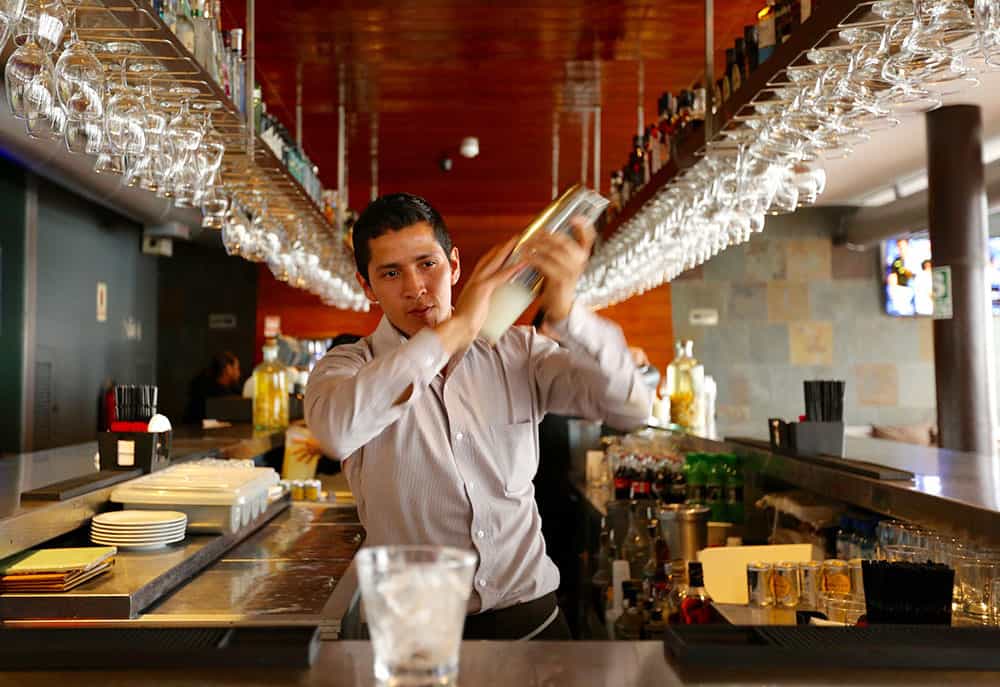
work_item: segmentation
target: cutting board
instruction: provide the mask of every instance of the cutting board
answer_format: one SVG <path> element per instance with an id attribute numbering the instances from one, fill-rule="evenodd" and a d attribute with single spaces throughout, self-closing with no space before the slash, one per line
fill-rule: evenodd
<path id="1" fill-rule="evenodd" d="M 793 544 L 754 546 L 718 547 L 707 548 L 697 554 L 703 566 L 706 590 L 716 603 L 748 604 L 748 595 L 746 577 L 747 564 L 757 561 L 775 563 L 786 561 L 796 562 L 822 559 L 822 552 L 817 549 L 815 554 L 813 544 Z"/>
<path id="2" fill-rule="evenodd" d="M 33 550 L 0 562 L 0 574 L 7 576 L 54 573 L 63 573 L 90 570 L 113 557 L 118 550 L 112 546 L 97 546 L 93 547 L 59 548 Z"/>

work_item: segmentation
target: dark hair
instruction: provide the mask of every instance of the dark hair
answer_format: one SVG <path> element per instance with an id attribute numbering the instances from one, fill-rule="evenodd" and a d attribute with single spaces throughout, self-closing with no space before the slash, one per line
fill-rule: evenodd
<path id="1" fill-rule="evenodd" d="M 926 269 L 927 266 L 932 266 L 932 261 L 929 259 L 925 259 L 921 264 L 921 268 L 922 270 Z"/>
<path id="2" fill-rule="evenodd" d="M 328 352 L 334 348 L 341 345 L 356 343 L 358 341 L 363 337 L 356 334 L 346 333 L 342 333 L 333 338 L 327 350 Z"/>
<path id="3" fill-rule="evenodd" d="M 217 379 L 222 374 L 223 370 L 231 364 L 240 362 L 238 357 L 230 351 L 222 351 L 212 356 L 208 370 L 212 380 Z"/>
<path id="4" fill-rule="evenodd" d="M 427 222 L 433 229 L 436 240 L 447 255 L 451 252 L 452 241 L 442 217 L 424 198 L 408 193 L 398 193 L 382 196 L 369 204 L 353 225 L 353 245 L 357 271 L 369 282 L 368 266 L 371 259 L 369 241 L 392 231 L 398 231 L 421 222 Z"/>

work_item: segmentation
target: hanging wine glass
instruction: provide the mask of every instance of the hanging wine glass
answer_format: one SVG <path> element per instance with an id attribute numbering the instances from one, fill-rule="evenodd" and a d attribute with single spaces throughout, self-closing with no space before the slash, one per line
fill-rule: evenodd
<path id="1" fill-rule="evenodd" d="M 65 113 L 56 96 L 52 61 L 45 54 L 41 68 L 25 89 L 25 122 L 28 135 L 32 138 L 47 140 L 59 140 L 63 138 L 66 122 Z"/>
<path id="2" fill-rule="evenodd" d="M 145 135 L 144 122 L 145 112 L 144 103 L 139 93 L 128 85 L 127 61 L 129 56 L 139 53 L 142 49 L 139 44 L 126 42 L 113 42 L 107 44 L 106 49 L 113 54 L 120 56 L 120 82 L 112 87 L 112 98 L 108 101 L 105 113 L 105 133 L 113 152 L 121 156 L 141 156 L 145 148 Z"/>
<path id="3" fill-rule="evenodd" d="M 175 205 L 179 207 L 193 207 L 195 194 L 198 186 L 199 176 L 195 155 L 203 135 L 202 120 L 190 111 L 190 100 L 201 92 L 197 88 L 179 86 L 170 89 L 171 94 L 181 99 L 180 112 L 168 122 L 167 137 L 172 145 L 174 157 L 171 167 L 170 178 Z"/>
<path id="4" fill-rule="evenodd" d="M 55 68 L 56 90 L 60 102 L 66 113 L 67 121 L 65 140 L 67 151 L 74 153 L 97 154 L 100 150 L 103 138 L 102 123 L 104 112 L 104 94 L 105 86 L 104 67 L 85 42 L 80 40 L 77 33 L 77 8 L 73 6 L 70 16 L 70 42 L 57 61 Z"/>
<path id="5" fill-rule="evenodd" d="M 200 143 L 195 153 L 195 158 L 199 175 L 199 181 L 194 200 L 195 204 L 201 204 L 201 195 L 206 189 L 210 182 L 216 175 L 221 166 L 225 152 L 225 138 L 214 128 L 212 120 L 212 112 L 221 108 L 221 103 L 217 101 L 211 101 L 200 103 L 194 103 L 191 107 L 204 113 L 203 135 Z"/>
<path id="6" fill-rule="evenodd" d="M 0 0 L 0 52 L 2 52 L 7 42 L 14 33 L 17 26 L 22 19 L 26 4 L 25 0 Z"/>
<path id="7" fill-rule="evenodd" d="M 14 40 L 19 44 L 26 42 L 29 36 L 33 35 L 37 43 L 45 52 L 50 54 L 56 51 L 62 43 L 64 31 L 69 19 L 69 14 L 64 4 L 59 0 L 27 0 L 21 19 L 14 31 Z"/>
<path id="8" fill-rule="evenodd" d="M 31 31 L 23 43 L 10 56 L 5 67 L 5 88 L 9 107 L 13 115 L 20 119 L 27 119 L 27 96 L 26 92 L 36 76 L 43 71 L 50 62 L 46 53 L 37 42 L 35 34 Z"/>
<path id="9" fill-rule="evenodd" d="M 154 172 L 155 158 L 160 154 L 162 138 L 165 132 L 167 117 L 166 112 L 161 108 L 153 82 L 156 76 L 167 70 L 161 63 L 154 61 L 133 62 L 129 67 L 129 72 L 137 76 L 145 76 L 146 80 L 141 91 L 143 117 L 142 126 L 145 136 L 145 147 L 142 154 L 129 156 L 126 160 L 126 172 L 123 182 L 130 187 L 138 186 L 153 193 L 158 189 Z"/>

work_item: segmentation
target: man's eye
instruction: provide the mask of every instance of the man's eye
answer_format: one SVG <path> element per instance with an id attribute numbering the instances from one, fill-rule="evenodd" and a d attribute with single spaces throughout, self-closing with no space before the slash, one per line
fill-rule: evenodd
<path id="1" fill-rule="evenodd" d="M 423 267 L 428 268 L 434 267 L 437 263 L 436 261 L 432 260 L 428 260 L 423 263 Z"/>
<path id="2" fill-rule="evenodd" d="M 394 271 L 383 272 L 383 278 L 390 279 L 394 278 L 398 276 L 398 272 Z"/>

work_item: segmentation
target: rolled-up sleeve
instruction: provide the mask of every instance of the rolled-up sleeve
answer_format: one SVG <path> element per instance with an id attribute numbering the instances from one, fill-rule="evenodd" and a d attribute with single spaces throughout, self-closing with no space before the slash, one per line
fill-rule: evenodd
<path id="1" fill-rule="evenodd" d="M 447 364 L 448 358 L 436 333 L 428 329 L 420 332 L 394 350 L 374 358 L 367 342 L 336 347 L 319 362 L 310 376 L 305 395 L 304 408 L 307 424 L 327 454 L 340 459 L 348 457 L 399 419 L 406 410 L 425 390 L 441 369 Z"/>
<path id="2" fill-rule="evenodd" d="M 533 373 L 543 406 L 542 411 L 601 420 L 618 429 L 629 430 L 645 423 L 649 417 L 652 404 L 652 393 L 643 383 L 621 330 L 617 325 L 598 316 L 578 305 L 574 305 L 568 317 L 552 329 L 563 346 L 537 334 L 532 337 L 531 350 Z"/>

